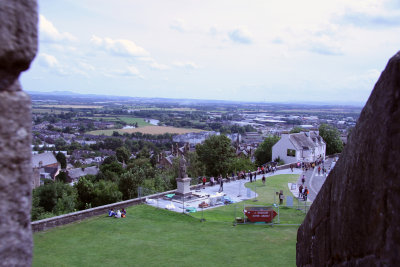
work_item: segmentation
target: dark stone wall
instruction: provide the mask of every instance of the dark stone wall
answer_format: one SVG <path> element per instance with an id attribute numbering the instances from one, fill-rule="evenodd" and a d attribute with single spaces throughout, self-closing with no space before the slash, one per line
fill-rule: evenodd
<path id="1" fill-rule="evenodd" d="M 156 198 L 161 197 L 167 194 L 174 193 L 176 192 L 176 190 L 172 190 L 164 192 L 146 196 L 142 198 L 137 198 L 119 202 L 105 205 L 93 208 L 71 213 L 58 216 L 33 222 L 31 223 L 33 232 L 37 232 L 46 230 L 55 227 L 60 226 L 74 222 L 80 221 L 95 216 L 102 215 L 107 216 L 109 210 L 112 208 L 115 210 L 125 208 L 131 206 L 140 204 L 144 202 L 146 198 Z"/>
<path id="2" fill-rule="evenodd" d="M 400 262 L 400 127 L 400 51 L 395 56 L 391 58 L 373 90 L 367 103 L 364 108 L 343 152 L 335 167 L 331 172 L 313 204 L 298 232 L 297 241 L 297 256 L 296 260 L 298 266 L 398 266 Z"/>
<path id="3" fill-rule="evenodd" d="M 0 215 L 0 266 L 30 266 L 32 257 L 32 238 L 30 221 L 31 199 L 31 176 L 32 172 L 31 161 L 31 100 L 22 90 L 18 80 L 20 73 L 28 68 L 37 51 L 37 5 L 36 0 L 0 0 L 0 7 Z"/>

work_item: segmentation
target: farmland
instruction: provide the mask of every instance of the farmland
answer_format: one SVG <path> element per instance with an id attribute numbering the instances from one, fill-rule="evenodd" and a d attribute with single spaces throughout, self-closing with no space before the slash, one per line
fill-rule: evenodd
<path id="1" fill-rule="evenodd" d="M 143 126 L 143 127 L 127 129 L 117 129 L 103 130 L 99 130 L 88 132 L 88 134 L 99 135 L 107 135 L 111 136 L 115 130 L 116 131 L 120 133 L 120 134 L 127 133 L 139 132 L 145 134 L 151 134 L 156 135 L 168 133 L 175 134 L 182 134 L 194 132 L 200 132 L 203 130 L 198 129 L 180 128 L 165 126 Z"/>

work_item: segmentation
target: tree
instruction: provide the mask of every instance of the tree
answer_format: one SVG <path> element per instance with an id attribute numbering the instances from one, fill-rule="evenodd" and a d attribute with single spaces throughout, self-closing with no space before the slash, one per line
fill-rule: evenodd
<path id="1" fill-rule="evenodd" d="M 109 164 L 104 164 L 104 163 L 100 166 L 100 170 L 102 173 L 106 173 L 108 171 L 115 173 L 119 175 L 123 173 L 124 171 L 123 167 L 122 166 L 119 162 L 114 161 Z"/>
<path id="2" fill-rule="evenodd" d="M 127 148 L 123 146 L 116 149 L 116 156 L 119 162 L 126 163 L 127 163 L 131 155 Z"/>
<path id="3" fill-rule="evenodd" d="M 231 173 L 243 170 L 248 171 L 246 170 L 251 170 L 251 171 L 255 169 L 255 164 L 248 158 L 238 157 L 240 158 L 235 158 L 231 163 L 228 174 L 230 176 Z"/>
<path id="4" fill-rule="evenodd" d="M 59 182 L 48 182 L 44 185 L 34 189 L 33 193 L 35 197 L 39 198 L 38 206 L 42 206 L 45 212 L 52 212 L 56 214 L 60 214 L 70 212 L 74 209 L 76 202 L 77 196 L 76 189 L 66 184 Z M 60 203 L 57 205 L 59 199 L 63 199 L 64 203 Z M 64 205 L 64 210 L 62 209 L 62 205 Z"/>
<path id="5" fill-rule="evenodd" d="M 94 184 L 94 198 L 92 202 L 92 206 L 94 207 L 112 203 L 117 202 L 122 200 L 122 193 L 118 190 L 118 186 L 116 183 L 109 181 L 100 180 L 100 181 Z"/>
<path id="6" fill-rule="evenodd" d="M 256 163 L 257 165 L 261 165 L 266 163 L 272 161 L 272 149 L 273 145 L 279 141 L 280 137 L 276 136 L 270 136 L 265 139 L 259 146 L 256 150 L 255 153 Z"/>
<path id="7" fill-rule="evenodd" d="M 231 140 L 224 135 L 214 135 L 206 139 L 204 143 L 196 146 L 196 150 L 198 157 L 199 161 L 202 162 L 205 168 L 206 175 L 213 176 L 217 176 L 220 174 L 226 173 L 229 167 L 231 162 L 235 157 L 234 149 L 231 145 Z"/>
<path id="8" fill-rule="evenodd" d="M 116 162 L 118 161 L 116 156 L 112 155 L 110 156 L 109 156 L 106 158 L 104 160 L 102 164 L 102 165 L 111 164 L 112 162 Z"/>
<path id="9" fill-rule="evenodd" d="M 297 126 L 293 128 L 290 132 L 291 133 L 299 133 L 305 130 L 301 127 L 299 126 Z"/>
<path id="10" fill-rule="evenodd" d="M 61 165 L 61 169 L 65 169 L 67 165 L 66 157 L 64 153 L 60 152 L 59 151 L 56 155 L 57 162 L 58 161 Z"/>
<path id="11" fill-rule="evenodd" d="M 61 183 L 66 183 L 67 181 L 67 176 L 66 172 L 62 171 L 61 170 L 57 176 L 55 176 L 56 181 L 63 182 Z"/>
<path id="12" fill-rule="evenodd" d="M 325 124 L 321 124 L 319 128 L 319 135 L 322 137 L 326 144 L 326 151 L 327 155 L 335 154 L 336 153 L 340 153 L 343 149 L 343 143 L 340 138 L 340 134 L 338 130 L 338 129 L 333 126 Z"/>
<path id="13" fill-rule="evenodd" d="M 205 174 L 205 168 L 201 161 L 199 159 L 198 155 L 195 150 L 194 152 L 188 152 L 186 156 L 187 164 L 188 162 L 187 170 L 188 176 L 193 178 L 201 176 Z"/>
<path id="14" fill-rule="evenodd" d="M 92 181 L 86 177 L 81 177 L 77 183 L 73 186 L 76 188 L 78 196 L 78 201 L 77 205 L 78 209 L 82 210 L 83 209 L 89 204 L 93 202 L 94 196 L 94 185 Z"/>

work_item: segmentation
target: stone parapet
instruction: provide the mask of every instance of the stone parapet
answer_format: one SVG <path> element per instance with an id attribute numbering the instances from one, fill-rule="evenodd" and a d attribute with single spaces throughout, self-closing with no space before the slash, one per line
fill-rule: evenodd
<path id="1" fill-rule="evenodd" d="M 106 216 L 111 208 L 115 210 L 131 206 L 140 204 L 144 202 L 146 198 L 151 198 L 160 197 L 164 195 L 177 192 L 174 190 L 169 191 L 146 196 L 141 198 L 137 198 L 119 202 L 105 205 L 93 208 L 75 212 L 53 217 L 41 220 L 35 221 L 31 223 L 33 233 L 46 230 L 55 227 L 60 226 L 74 222 L 80 221 L 94 216 L 102 215 Z"/>

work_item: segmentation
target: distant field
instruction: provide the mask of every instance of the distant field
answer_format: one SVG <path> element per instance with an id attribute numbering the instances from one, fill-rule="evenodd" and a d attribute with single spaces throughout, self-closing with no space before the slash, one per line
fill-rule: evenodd
<path id="1" fill-rule="evenodd" d="M 46 113 L 61 114 L 62 111 L 60 110 L 54 109 L 56 110 L 52 109 L 47 109 L 33 108 L 32 111 L 32 113 Z"/>
<path id="2" fill-rule="evenodd" d="M 103 106 L 95 105 L 55 105 L 57 104 L 52 105 L 46 104 L 48 105 L 42 105 L 39 107 L 49 108 L 53 108 L 68 109 L 66 108 L 87 109 L 93 108 L 95 109 L 99 108 L 103 108 Z"/>
<path id="3" fill-rule="evenodd" d="M 196 129 L 178 128 L 174 127 L 164 126 L 144 126 L 144 127 L 129 129 L 117 129 L 103 130 L 99 130 L 88 132 L 88 134 L 101 135 L 107 135 L 111 136 L 114 131 L 116 131 L 122 134 L 127 133 L 140 132 L 144 134 L 151 134 L 155 135 L 168 133 L 177 134 L 182 134 L 194 132 L 200 132 L 204 130 Z"/>
<path id="4" fill-rule="evenodd" d="M 118 117 L 118 119 L 128 124 L 133 124 L 138 123 L 138 125 L 139 127 L 151 125 L 150 123 L 146 122 L 143 118 L 127 117 Z"/>
<path id="5" fill-rule="evenodd" d="M 151 107 L 144 107 L 142 108 L 136 107 L 133 109 L 140 110 L 147 110 L 164 111 L 195 111 L 198 109 L 190 108 L 167 108 Z"/>
<path id="6" fill-rule="evenodd" d="M 286 110 L 277 110 L 276 112 L 295 113 L 359 113 L 361 109 L 360 110 L 344 109 L 290 109 Z"/>
<path id="7" fill-rule="evenodd" d="M 118 121 L 120 120 L 116 117 L 82 117 L 82 118 L 94 120 L 101 121 Z"/>

